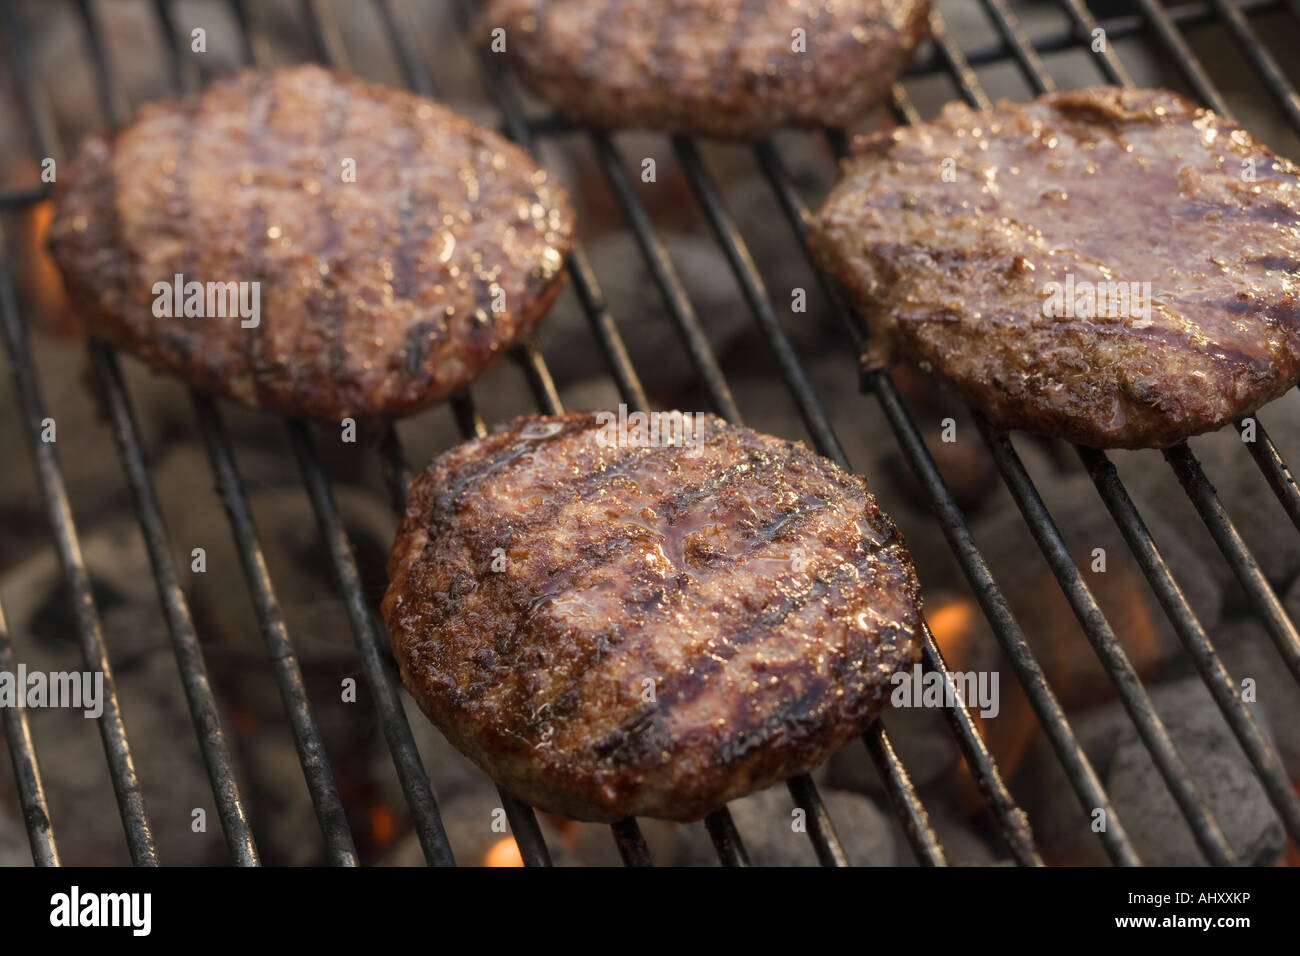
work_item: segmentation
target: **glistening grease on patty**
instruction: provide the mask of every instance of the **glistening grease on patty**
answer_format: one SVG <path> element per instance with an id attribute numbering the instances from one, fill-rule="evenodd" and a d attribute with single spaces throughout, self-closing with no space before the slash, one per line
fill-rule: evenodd
<path id="1" fill-rule="evenodd" d="M 1236 125 L 1169 92 L 1102 88 L 1052 94 L 1026 104 L 1003 103 L 987 112 L 949 104 L 934 122 L 883 133 L 861 143 L 814 223 L 810 239 L 818 259 L 846 288 L 873 328 L 871 362 L 898 356 L 937 372 L 1001 427 L 1021 428 L 1097 447 L 1162 447 L 1223 425 L 1280 395 L 1300 380 L 1300 168 L 1274 155 Z"/>
<path id="2" fill-rule="evenodd" d="M 87 140 L 60 179 L 50 243 L 74 302 L 96 335 L 197 386 L 258 407 L 324 420 L 404 414 L 432 405 L 470 382 L 492 360 L 532 331 L 561 288 L 574 219 L 565 196 L 522 150 L 435 102 L 311 66 L 245 72 L 216 81 L 195 97 L 146 105 L 126 127 Z"/>
<path id="3" fill-rule="evenodd" d="M 554 417 L 525 416 L 444 453 L 417 478 L 392 551 L 384 610 L 402 677 L 419 704 L 455 745 L 516 795 L 542 809 L 579 819 L 609 821 L 636 815 L 691 821 L 735 798 L 811 769 L 867 727 L 889 699 L 891 675 L 919 659 L 920 598 L 912 562 L 899 533 L 868 492 L 864 481 L 796 444 L 702 415 L 622 426 L 608 413 L 572 413 Z"/>

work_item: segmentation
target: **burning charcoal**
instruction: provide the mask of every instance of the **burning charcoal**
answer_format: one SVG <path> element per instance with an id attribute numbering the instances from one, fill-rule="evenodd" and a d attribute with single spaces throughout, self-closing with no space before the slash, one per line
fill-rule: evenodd
<path id="1" fill-rule="evenodd" d="M 729 808 L 753 864 L 760 866 L 815 866 L 819 863 L 807 832 L 793 830 L 795 806 L 786 786 L 779 785 L 730 803 Z M 820 794 L 852 865 L 893 865 L 897 856 L 890 830 L 890 820 L 872 801 L 860 795 L 823 788 Z M 719 859 L 703 824 L 693 824 L 679 829 L 679 842 L 673 858 L 664 862 L 676 865 L 716 865 Z"/>
<path id="2" fill-rule="evenodd" d="M 1228 672 L 1239 687 L 1253 694 L 1255 715 L 1266 723 L 1272 733 L 1275 745 L 1290 779 L 1300 782 L 1300 689 L 1288 669 L 1284 667 L 1275 645 L 1261 624 L 1252 619 L 1244 619 L 1212 636 Z M 1293 620 L 1300 620 L 1300 585 L 1293 587 L 1287 597 L 1285 605 Z M 1248 680 L 1253 683 L 1249 687 L 1244 683 Z"/>
<path id="3" fill-rule="evenodd" d="M 1263 866 L 1276 860 L 1286 842 L 1281 825 L 1259 781 L 1200 678 L 1188 678 L 1151 688 L 1151 697 L 1175 745 L 1241 862 Z M 1126 712 L 1117 701 L 1077 716 L 1072 723 L 1143 862 L 1154 865 L 1200 865 L 1204 862 L 1190 830 Z M 1045 858 L 1052 863 L 1097 864 L 1107 861 L 1100 842 L 1045 742 L 1040 741 L 1017 775 L 1014 786 L 1023 799 Z"/>
<path id="4" fill-rule="evenodd" d="M 1266 865 L 1275 862 L 1285 843 L 1283 829 L 1259 781 L 1200 679 L 1189 679 L 1157 688 L 1151 696 L 1181 754 L 1189 766 L 1234 849 L 1245 864 Z M 1200 855 L 1184 822 L 1126 714 L 1115 717 L 1122 725 L 1107 777 L 1109 791 L 1118 808 L 1131 806 L 1129 831 L 1144 861 L 1156 865 L 1192 865 L 1200 862 Z"/>

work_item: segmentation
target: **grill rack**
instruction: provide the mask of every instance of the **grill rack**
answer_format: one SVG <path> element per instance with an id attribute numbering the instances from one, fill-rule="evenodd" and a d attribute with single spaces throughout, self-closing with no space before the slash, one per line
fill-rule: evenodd
<path id="1" fill-rule="evenodd" d="M 982 0 L 1003 42 L 963 52 L 934 13 L 934 52 L 920 59 L 908 76 L 946 71 L 966 100 L 979 107 L 989 101 L 971 65 L 1013 60 L 1036 92 L 1054 86 L 1038 55 L 1084 42 L 1099 24 L 1111 41 L 1095 61 L 1108 81 L 1131 84 L 1112 42 L 1149 29 L 1200 100 L 1229 116 L 1225 102 L 1180 33 L 1184 27 L 1209 22 L 1224 22 L 1292 126 L 1300 132 L 1300 98 L 1256 37 L 1248 16 L 1285 7 L 1300 17 L 1298 0 L 1216 0 L 1164 8 L 1150 0 L 1138 0 L 1139 14 L 1097 22 L 1082 0 L 1058 0 L 1073 29 L 1031 44 L 1004 0 Z M 181 588 L 134 416 L 113 351 L 93 340 L 88 349 L 132 494 L 232 861 L 245 866 L 259 861 L 188 606 Z M 106 702 L 100 729 L 133 863 L 159 863 L 117 699 L 108 656 L 55 450 L 39 438 L 45 407 L 7 263 L 0 260 L 0 328 L 11 363 L 17 398 L 88 667 L 105 673 Z M 864 377 L 927 495 L 945 534 L 1086 811 L 1104 808 L 1110 824 L 1100 837 L 1114 863 L 1135 864 L 1138 858 L 889 376 L 875 371 Z M 1037 542 L 1206 857 L 1213 864 L 1236 860 L 1008 439 L 976 414 L 977 426 Z M 195 411 L 284 701 L 330 863 L 356 864 L 356 851 L 269 575 L 219 410 L 211 398 L 193 393 Z M 432 865 L 453 862 L 432 789 L 401 707 L 400 691 L 364 594 L 327 478 L 305 425 L 290 422 L 290 442 L 340 586 L 367 678 L 425 856 Z M 1082 461 L 1293 839 L 1300 840 L 1300 803 L 1273 750 L 1243 702 L 1105 454 L 1079 448 Z M 841 446 L 786 334 L 722 197 L 691 140 L 676 136 L 673 149 L 769 346 L 819 452 L 847 466 Z M 732 421 L 741 418 L 723 374 L 611 137 L 595 131 L 591 142 L 714 409 Z M 1164 453 L 1293 673 L 1300 680 L 1300 638 L 1190 451 L 1183 444 Z M 1028 820 L 1013 800 L 964 705 L 944 712 L 1011 856 L 1020 864 L 1041 865 Z M 944 852 L 881 720 L 863 737 L 917 858 L 922 864 L 942 865 Z M 57 864 L 58 855 L 25 712 L 7 709 L 2 713 L 34 859 L 40 865 Z M 585 254 L 578 247 L 568 262 L 572 284 L 620 393 L 633 409 L 649 405 Z M 61 156 L 53 126 L 33 79 L 21 21 L 10 0 L 0 0 L 0 24 L 32 141 L 43 156 Z M 529 121 L 494 59 L 479 52 L 477 64 L 510 136 L 531 149 L 534 137 L 575 131 L 563 118 Z M 72 0 L 81 20 L 105 120 L 115 125 L 124 115 L 93 0 Z M 810 778 L 791 780 L 791 796 L 808 813 L 810 838 L 823 865 L 846 865 L 846 856 Z M 1282 458 L 1257 421 L 1255 443 L 1247 446 L 1288 515 L 1300 530 L 1300 494 Z M 753 152 L 793 230 L 802 238 L 808 213 L 772 143 L 761 141 Z M 372 0 L 405 80 L 416 92 L 433 95 L 432 79 L 399 27 L 390 0 Z M 328 0 L 299 0 L 318 58 L 345 67 L 346 56 Z M 551 862 L 533 811 L 502 791 L 503 806 L 526 864 Z M 169 0 L 153 0 L 165 43 L 169 78 L 176 91 L 192 86 L 193 74 L 182 54 Z M 560 399 L 540 353 L 529 343 L 515 353 L 541 411 L 558 412 Z M 748 856 L 725 808 L 705 821 L 722 863 L 745 866 Z M 381 445 L 392 504 L 401 508 L 409 474 L 395 429 L 390 427 Z M 635 820 L 612 826 L 619 851 L 630 866 L 652 862 Z M 245 63 L 263 60 L 246 0 L 230 0 Z M 864 342 L 865 328 L 819 271 L 816 276 L 855 348 Z M 451 402 L 455 419 L 466 436 L 486 433 L 468 390 Z M 0 190 L 0 210 L 47 199 L 45 188 Z M 919 119 L 901 82 L 894 89 L 895 113 L 902 122 Z M 946 671 L 941 653 L 927 627 L 923 659 L 927 670 Z M 14 654 L 0 610 L 0 669 L 12 669 Z"/>

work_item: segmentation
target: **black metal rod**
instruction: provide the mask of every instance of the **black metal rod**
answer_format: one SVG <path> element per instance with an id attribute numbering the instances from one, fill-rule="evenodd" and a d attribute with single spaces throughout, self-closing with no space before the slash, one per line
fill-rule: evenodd
<path id="1" fill-rule="evenodd" d="M 327 859 L 332 865 L 356 866 L 357 855 L 347 819 L 306 689 L 304 678 L 274 590 L 251 511 L 217 407 L 212 398 L 192 390 L 191 397 L 214 477 L 216 492 L 227 515 L 238 554 L 291 729 L 302 770 L 325 843 Z"/>
<path id="2" fill-rule="evenodd" d="M 903 829 L 905 836 L 920 865 L 933 867 L 948 866 L 946 856 L 928 814 L 890 741 L 881 721 L 877 720 L 863 735 L 864 745 L 885 787 L 888 798 Z"/>
<path id="3" fill-rule="evenodd" d="M 609 184 L 631 227 L 651 277 L 661 294 L 681 340 L 718 414 L 729 421 L 741 422 L 741 415 L 705 332 L 674 268 L 665 246 L 656 234 L 648 213 L 636 194 L 620 153 L 606 132 L 592 132 L 591 139 Z"/>
<path id="4" fill-rule="evenodd" d="M 1169 13 L 1155 0 L 1137 0 L 1143 16 L 1199 98 L 1216 112 L 1232 120 L 1233 116 L 1226 102 L 1212 82 L 1204 68 L 1178 30 Z"/>
<path id="5" fill-rule="evenodd" d="M 1007 434 L 993 429 L 982 414 L 976 414 L 976 423 L 1009 489 L 1074 612 L 1175 801 L 1185 817 L 1202 852 L 1215 865 L 1234 865 L 1237 860 L 1222 830 L 1186 766 L 1178 754 L 1164 724 L 1156 712 L 1140 678 L 1087 585 L 1055 523 L 1024 468 Z"/>
<path id="6" fill-rule="evenodd" d="M 236 779 L 234 764 L 224 736 L 219 709 L 212 689 L 188 602 L 182 589 L 161 510 L 145 458 L 137 426 L 114 355 L 102 343 L 92 340 L 89 347 L 91 360 L 105 396 L 114 439 L 131 490 L 138 519 L 165 616 L 192 719 L 215 798 L 227 845 L 237 865 L 258 866 L 259 857 Z"/>
<path id="7" fill-rule="evenodd" d="M 531 867 L 549 867 L 553 865 L 549 850 L 542 833 L 534 810 L 499 784 L 497 790 L 522 859 L 525 865 Z"/>
<path id="8" fill-rule="evenodd" d="M 1099 836 L 1115 863 L 1134 866 L 1140 861 L 1099 778 L 1070 727 L 1062 709 L 985 560 L 974 541 L 962 513 L 950 495 L 929 452 L 888 376 L 880 370 L 866 373 L 863 383 L 877 396 L 908 459 L 927 494 L 939 523 L 978 601 L 1008 657 L 1018 679 L 1087 815 L 1102 809 L 1108 824 Z"/>
<path id="9" fill-rule="evenodd" d="M 818 451 L 842 466 L 847 466 L 845 454 L 825 409 L 816 394 L 791 343 L 786 335 L 750 253 L 715 184 L 706 170 L 695 145 L 690 139 L 678 136 L 673 139 L 674 148 L 697 201 L 729 263 L 753 315 L 769 346 Z"/>
<path id="10" fill-rule="evenodd" d="M 1003 38 L 1006 47 L 1020 66 L 1023 74 L 1041 77 L 1043 89 L 1039 92 L 1051 92 L 1056 86 L 1039 55 L 1025 35 L 1018 18 L 1009 7 L 1005 0 L 983 0 L 983 4 Z"/>
<path id="11" fill-rule="evenodd" d="M 1300 97 L 1282 69 L 1260 39 L 1242 11 L 1236 5 L 1225 0 L 1211 0 L 1214 9 L 1254 68 L 1294 130 L 1300 132 Z"/>
<path id="12" fill-rule="evenodd" d="M 1119 38 L 1120 34 L 1099 23 L 1082 0 L 1060 0 L 1060 4 L 1069 16 L 1075 32 L 1076 40 L 1094 51 L 1098 58 L 1097 63 L 1110 83 L 1132 87 L 1134 82 L 1114 49 L 1114 40 Z M 1102 43 L 1094 47 L 1094 37 L 1100 29 Z M 1141 20 L 1135 17 L 1132 21 L 1135 31 L 1141 28 Z"/>
<path id="13" fill-rule="evenodd" d="M 729 811 L 725 807 L 710 814 L 705 820 L 706 828 L 723 865 L 730 867 L 747 867 L 751 865 L 748 855 Z"/>
<path id="14" fill-rule="evenodd" d="M 1300 635 L 1253 556 L 1249 551 L 1195 457 L 1186 444 L 1182 443 L 1163 452 L 1166 458 L 1266 627 L 1292 675 L 1300 682 Z"/>
<path id="15" fill-rule="evenodd" d="M 16 706 L 0 708 L 0 726 L 8 743 L 21 808 L 35 865 L 40 867 L 59 866 L 60 862 L 50 815 L 25 707 Z M 0 607 L 0 672 L 15 674 L 18 668 L 2 607 Z"/>
<path id="16" fill-rule="evenodd" d="M 635 819 L 629 819 L 616 822 L 611 826 L 619 853 L 626 867 L 650 867 L 654 865 L 643 835 Z"/>
<path id="17" fill-rule="evenodd" d="M 1300 839 L 1300 796 L 1295 791 L 1275 750 L 1240 697 L 1239 692 L 1178 584 L 1172 575 L 1112 464 L 1104 453 L 1080 447 L 1076 450 L 1171 622 L 1246 755 L 1256 769 L 1263 785 L 1293 839 Z"/>
<path id="18" fill-rule="evenodd" d="M 1145 30 L 1144 21 L 1139 15 L 1121 14 L 1098 21 L 1088 12 L 1085 18 L 1092 23 L 1082 35 L 1075 30 L 1059 30 L 1040 34 L 1030 42 L 1039 55 L 1075 50 L 1081 40 L 1091 41 L 1091 31 L 1098 27 L 1104 29 L 1108 49 L 1115 40 L 1131 38 Z M 1165 10 L 1172 23 L 1182 26 L 1198 26 L 1214 19 L 1215 13 L 1209 2 L 1202 0 L 1167 6 Z M 998 64 L 1006 61 L 1007 47 L 1004 42 L 991 42 L 965 50 L 966 59 L 974 66 Z M 917 58 L 904 74 L 905 78 L 928 75 L 945 69 L 942 55 L 937 51 Z M 1238 0 L 1239 9 L 1248 14 L 1270 12 L 1279 8 L 1283 0 Z M 1300 9 L 1300 0 L 1285 0 L 1292 10 Z M 1075 7 L 1082 7 L 1082 0 L 1061 0 Z"/>
<path id="19" fill-rule="evenodd" d="M 56 425 L 47 413 L 8 267 L 0 261 L 0 332 L 9 355 L 15 392 L 46 513 L 76 623 L 78 640 L 87 670 L 103 673 L 104 701 L 102 716 L 96 721 L 102 739 L 132 861 L 137 865 L 158 865 L 158 857 L 150 823 L 129 743 L 88 571 L 85 566 L 54 442 L 44 436 L 47 424 Z"/>
<path id="20" fill-rule="evenodd" d="M 1264 476 L 1296 528 L 1300 531 L 1300 487 L 1276 446 L 1269 437 L 1257 415 L 1247 417 L 1253 421 L 1254 441 L 1242 441 L 1259 466 Z M 1234 423 L 1244 440 L 1248 420 L 1244 418 Z"/>
<path id="21" fill-rule="evenodd" d="M 809 835 L 820 863 L 828 867 L 846 867 L 851 865 L 828 812 L 815 785 L 809 775 L 803 774 L 786 782 L 788 789 L 797 807 L 804 812 Z"/>

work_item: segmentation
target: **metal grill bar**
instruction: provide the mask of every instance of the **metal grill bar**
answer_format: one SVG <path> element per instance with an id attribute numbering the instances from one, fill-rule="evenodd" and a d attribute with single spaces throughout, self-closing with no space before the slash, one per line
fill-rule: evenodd
<path id="1" fill-rule="evenodd" d="M 1300 131 L 1300 97 L 1273 57 L 1262 43 L 1240 9 L 1225 0 L 1212 0 L 1213 7 L 1234 37 L 1284 114 L 1293 127 Z"/>
<path id="2" fill-rule="evenodd" d="M 1295 526 L 1300 531 L 1300 488 L 1291 472 L 1260 422 L 1254 418 L 1256 441 L 1244 443 L 1256 461 L 1269 484 Z M 1235 423 L 1239 431 L 1244 430 L 1246 419 Z"/>
<path id="3" fill-rule="evenodd" d="M 98 723 L 132 859 L 136 865 L 158 865 L 155 842 L 131 752 L 88 573 L 83 560 L 61 470 L 53 444 L 41 436 L 48 416 L 7 267 L 0 264 L 0 328 L 10 360 L 14 386 L 30 452 L 36 465 L 38 481 L 76 622 L 79 642 L 87 670 L 104 673 L 104 711 Z"/>
<path id="4" fill-rule="evenodd" d="M 1129 38 L 1142 33 L 1145 27 L 1142 17 L 1135 14 L 1111 16 L 1099 22 L 1083 7 L 1082 11 L 1091 25 L 1082 35 L 1074 30 L 1053 31 L 1035 37 L 1031 45 L 1038 55 L 1075 49 L 1081 41 L 1090 41 L 1092 30 L 1099 26 L 1104 30 L 1109 44 L 1115 40 Z M 1215 13 L 1207 0 L 1170 5 L 1164 8 L 1171 23 L 1181 26 L 1194 26 L 1203 24 L 1214 19 Z M 995 42 L 970 48 L 964 52 L 969 63 L 976 66 L 989 65 L 1004 62 L 1008 55 L 1008 45 L 1004 42 Z M 937 51 L 919 57 L 905 74 L 905 78 L 936 72 L 943 68 L 941 52 Z M 1238 0 L 1238 6 L 1244 14 L 1267 12 L 1279 8 L 1281 0 Z M 1286 0 L 1294 10 L 1300 0 Z M 1082 4 L 1082 0 L 1063 0 L 1072 4 Z"/>
<path id="5" fill-rule="evenodd" d="M 305 686 L 304 678 L 271 580 L 253 517 L 216 404 L 210 397 L 192 391 L 192 402 L 215 480 L 217 494 L 226 513 L 278 687 L 290 723 L 296 749 L 331 865 L 356 866 L 357 856 L 353 838 Z"/>
<path id="6" fill-rule="evenodd" d="M 241 866 L 259 865 L 258 853 L 235 778 L 233 763 L 223 732 L 219 711 L 210 683 L 195 627 L 169 546 L 169 538 L 145 458 L 130 404 L 113 354 L 99 342 L 90 343 L 91 360 L 106 397 L 114 438 L 126 473 L 174 648 L 184 688 L 231 857 Z"/>
<path id="7" fill-rule="evenodd" d="M 35 865 L 42 867 L 58 866 L 60 861 L 25 707 L 6 707 L 0 710 L 0 726 L 8 743 L 22 810 Z M 17 673 L 17 664 L 2 607 L 0 607 L 0 670 L 10 673 Z"/>

